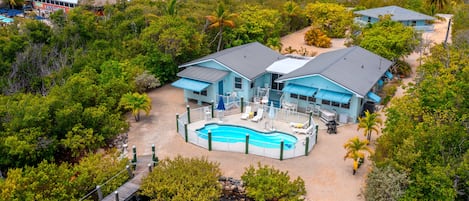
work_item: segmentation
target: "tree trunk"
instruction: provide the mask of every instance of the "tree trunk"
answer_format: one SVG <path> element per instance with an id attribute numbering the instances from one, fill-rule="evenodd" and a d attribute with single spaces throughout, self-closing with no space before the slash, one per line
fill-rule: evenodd
<path id="1" fill-rule="evenodd" d="M 219 32 L 220 34 L 217 48 L 217 52 L 221 50 L 221 47 L 223 35 L 223 27 L 224 26 L 220 25 L 220 31 Z"/>

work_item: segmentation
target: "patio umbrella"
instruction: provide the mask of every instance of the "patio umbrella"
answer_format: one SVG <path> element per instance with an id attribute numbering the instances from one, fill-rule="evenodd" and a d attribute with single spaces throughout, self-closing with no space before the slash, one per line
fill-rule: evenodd
<path id="1" fill-rule="evenodd" d="M 216 109 L 219 110 L 219 118 L 221 122 L 222 119 L 223 112 L 225 109 L 225 105 L 223 100 L 223 96 L 219 96 L 219 99 L 218 104 Z"/>
<path id="2" fill-rule="evenodd" d="M 269 115 L 269 117 L 271 120 L 271 130 L 275 129 L 273 127 L 273 120 L 275 117 L 275 109 L 273 103 L 274 102 L 271 102 L 268 115 Z"/>

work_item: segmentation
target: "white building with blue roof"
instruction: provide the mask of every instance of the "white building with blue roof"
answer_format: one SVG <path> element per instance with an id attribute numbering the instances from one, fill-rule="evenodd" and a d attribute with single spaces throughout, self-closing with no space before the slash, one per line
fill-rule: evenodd
<path id="1" fill-rule="evenodd" d="M 359 16 L 355 20 L 357 23 L 365 25 L 368 24 L 372 24 L 378 22 L 380 17 L 384 17 L 386 15 L 391 15 L 391 20 L 395 21 L 400 22 L 404 25 L 414 27 L 415 30 L 424 31 L 433 31 L 434 29 L 432 22 L 436 19 L 430 16 L 397 6 L 385 6 L 387 7 L 382 7 L 356 11 L 353 13 Z"/>
<path id="2" fill-rule="evenodd" d="M 219 95 L 230 96 L 234 94 L 238 97 L 243 97 L 245 101 L 255 102 L 263 97 L 267 97 L 266 105 L 272 102 L 279 108 L 286 102 L 294 104 L 299 111 L 304 111 L 308 108 L 317 106 L 325 110 L 334 111 L 338 114 L 346 114 L 348 121 L 354 122 L 363 111 L 365 103 L 369 101 L 380 103 L 380 97 L 376 95 L 376 91 L 385 79 L 392 78 L 388 70 L 393 62 L 357 46 L 324 53 L 316 57 L 291 57 L 282 55 L 259 43 L 255 42 L 227 49 L 184 64 L 180 66 L 183 70 L 177 74 L 181 78 L 171 85 L 183 89 L 186 102 L 194 99 L 197 103 L 217 101 Z"/>

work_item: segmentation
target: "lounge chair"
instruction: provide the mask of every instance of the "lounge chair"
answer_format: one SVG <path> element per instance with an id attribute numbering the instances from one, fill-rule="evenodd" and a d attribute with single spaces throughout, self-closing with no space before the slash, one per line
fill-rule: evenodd
<path id="1" fill-rule="evenodd" d="M 311 125 L 307 128 L 293 128 L 293 132 L 299 134 L 308 134 L 312 133 L 313 127 L 313 125 Z"/>
<path id="2" fill-rule="evenodd" d="M 241 115 L 241 119 L 245 120 L 249 118 L 250 116 L 251 110 L 251 106 L 246 106 L 246 108 L 245 112 Z"/>
<path id="3" fill-rule="evenodd" d="M 294 122 L 290 122 L 290 127 L 297 128 L 307 128 L 308 126 L 309 121 L 307 121 L 303 123 Z"/>
<path id="4" fill-rule="evenodd" d="M 254 116 L 251 120 L 255 122 L 259 122 L 263 117 L 263 109 L 261 108 L 259 108 L 257 112 L 256 116 Z"/>

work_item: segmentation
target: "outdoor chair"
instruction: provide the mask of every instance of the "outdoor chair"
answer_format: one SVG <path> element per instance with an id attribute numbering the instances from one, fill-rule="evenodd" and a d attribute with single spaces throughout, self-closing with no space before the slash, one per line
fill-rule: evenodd
<path id="1" fill-rule="evenodd" d="M 290 127 L 295 128 L 303 128 L 303 129 L 308 127 L 309 125 L 308 126 L 309 121 L 307 121 L 303 123 L 294 122 L 290 122 Z"/>
<path id="2" fill-rule="evenodd" d="M 241 115 L 241 119 L 246 120 L 250 117 L 251 113 L 251 106 L 246 106 L 246 108 L 245 112 Z"/>
<path id="3" fill-rule="evenodd" d="M 261 108 L 259 108 L 257 112 L 256 116 L 254 116 L 251 120 L 254 122 L 259 122 L 263 117 L 263 109 Z"/>
<path id="4" fill-rule="evenodd" d="M 313 125 L 310 125 L 309 127 L 305 129 L 306 128 L 293 128 L 293 132 L 299 134 L 308 134 L 312 133 L 313 127 Z"/>

